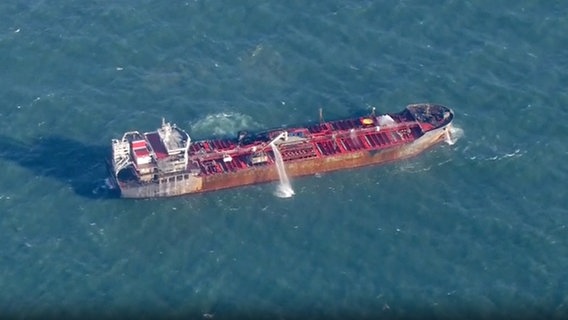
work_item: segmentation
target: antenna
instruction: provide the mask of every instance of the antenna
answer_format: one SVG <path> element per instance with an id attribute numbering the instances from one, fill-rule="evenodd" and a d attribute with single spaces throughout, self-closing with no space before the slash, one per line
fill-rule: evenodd
<path id="1" fill-rule="evenodd" d="M 319 118 L 320 124 L 324 122 L 323 113 L 323 108 L 320 107 L 319 110 Z"/>
<path id="2" fill-rule="evenodd" d="M 374 106 L 372 107 L 371 116 L 373 116 L 374 118 L 375 114 L 375 107 Z"/>

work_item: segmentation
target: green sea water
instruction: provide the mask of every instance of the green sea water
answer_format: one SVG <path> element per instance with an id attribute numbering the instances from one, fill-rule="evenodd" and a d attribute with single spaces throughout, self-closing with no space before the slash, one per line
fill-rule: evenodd
<path id="1" fill-rule="evenodd" d="M 271 319 L 314 318 L 565 318 L 568 313 L 568 204 L 567 197 L 568 153 L 568 3 L 563 1 L 244 1 L 193 0 L 189 1 L 0 1 L 0 317 L 106 317 L 267 318 Z M 396 111 L 415 101 L 446 104 L 456 112 L 455 124 L 463 133 L 454 145 L 442 144 L 413 159 L 385 165 L 290 180 L 296 195 L 285 199 L 275 197 L 276 183 L 168 199 L 150 200 L 110 200 L 102 190 L 105 177 L 104 159 L 114 138 L 129 130 L 151 131 L 160 125 L 162 116 L 187 130 L 194 139 L 235 135 L 237 131 L 303 124 L 317 119 L 320 106 L 327 120 L 377 109 L 377 113 Z"/>

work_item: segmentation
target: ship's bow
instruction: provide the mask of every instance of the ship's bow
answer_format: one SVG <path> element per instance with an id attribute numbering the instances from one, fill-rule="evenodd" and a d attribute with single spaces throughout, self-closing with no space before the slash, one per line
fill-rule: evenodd
<path id="1" fill-rule="evenodd" d="M 454 114 L 453 110 L 445 106 L 436 104 L 425 104 L 415 104 L 407 106 L 407 111 L 411 116 L 419 125 L 423 133 L 423 134 L 416 142 L 421 145 L 427 146 L 431 146 L 439 142 L 446 141 L 451 141 L 451 131 Z"/>
<path id="2" fill-rule="evenodd" d="M 408 106 L 407 109 L 415 120 L 420 124 L 424 132 L 428 132 L 429 131 L 446 127 L 450 125 L 453 119 L 454 115 L 453 111 L 449 108 L 445 106 L 436 104 L 414 104 Z"/>

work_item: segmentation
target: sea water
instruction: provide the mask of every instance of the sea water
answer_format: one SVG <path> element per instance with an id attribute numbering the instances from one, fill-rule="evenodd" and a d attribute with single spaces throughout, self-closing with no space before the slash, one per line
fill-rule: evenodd
<path id="1" fill-rule="evenodd" d="M 567 318 L 568 178 L 568 91 L 568 44 L 566 40 L 568 1 L 487 1 L 198 1 L 6 1 L 0 1 L 0 46 L 2 50 L 0 86 L 0 317 L 92 317 L 280 318 L 476 318 Z M 466 133 L 453 145 L 443 143 L 414 158 L 389 164 L 294 179 L 294 196 L 279 202 L 273 195 L 274 184 L 264 184 L 189 196 L 154 200 L 120 200 L 107 198 L 97 187 L 106 178 L 105 161 L 112 140 L 131 130 L 150 131 L 160 126 L 162 116 L 190 132 L 193 141 L 222 136 L 235 137 L 238 130 L 256 131 L 318 122 L 318 108 L 324 109 L 326 121 L 366 114 L 372 104 L 378 114 L 402 110 L 408 103 L 437 102 L 455 110 L 454 124 Z"/>

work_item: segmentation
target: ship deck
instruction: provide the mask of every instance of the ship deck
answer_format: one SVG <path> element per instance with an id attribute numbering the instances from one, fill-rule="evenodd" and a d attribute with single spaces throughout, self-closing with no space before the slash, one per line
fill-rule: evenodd
<path id="1" fill-rule="evenodd" d="M 402 113 L 390 115 L 391 123 L 378 127 L 379 117 L 369 117 L 353 118 L 315 124 L 306 127 L 286 128 L 289 138 L 287 142 L 279 143 L 278 148 L 284 163 L 301 161 L 306 159 L 321 158 L 357 152 L 379 150 L 386 149 L 411 142 L 423 135 L 424 129 L 421 124 Z M 259 139 L 245 145 L 239 145 L 236 139 L 211 139 L 192 142 L 189 151 L 189 160 L 193 168 L 199 167 L 201 176 L 226 174 L 258 166 L 275 164 L 275 157 L 269 142 Z M 254 153 L 260 151 L 265 152 L 267 161 L 261 164 L 252 164 L 250 158 Z M 285 129 L 278 129 L 268 132 L 268 136 L 275 136 Z"/>

